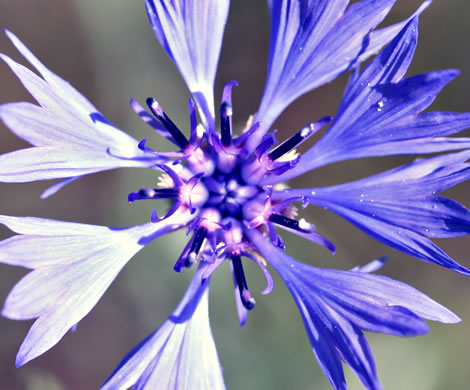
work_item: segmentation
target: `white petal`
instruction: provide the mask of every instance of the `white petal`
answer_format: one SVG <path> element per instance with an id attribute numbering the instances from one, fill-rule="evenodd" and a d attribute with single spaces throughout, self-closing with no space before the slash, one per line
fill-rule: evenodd
<path id="1" fill-rule="evenodd" d="M 15 286 L 7 298 L 2 314 L 13 319 L 28 319 L 39 317 L 30 330 L 18 353 L 17 364 L 21 365 L 43 353 L 57 343 L 69 329 L 84 317 L 93 307 L 128 260 L 146 244 L 159 236 L 187 224 L 194 217 L 187 213 L 175 215 L 161 222 L 120 229 L 30 218 L 0 216 L 0 222 L 12 229 L 26 234 L 10 238 L 0 242 L 0 262 L 19 265 L 34 269 Z"/>

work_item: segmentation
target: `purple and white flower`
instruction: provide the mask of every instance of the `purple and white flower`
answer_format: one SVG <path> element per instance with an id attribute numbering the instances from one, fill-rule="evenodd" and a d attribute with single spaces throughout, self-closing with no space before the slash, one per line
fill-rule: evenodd
<path id="1" fill-rule="evenodd" d="M 469 178 L 470 138 L 449 137 L 470 127 L 469 113 L 424 112 L 444 86 L 458 74 L 453 69 L 405 77 L 417 44 L 418 15 L 431 3 L 427 1 L 406 21 L 381 29 L 377 29 L 395 2 L 391 0 L 363 0 L 350 5 L 348 1 L 309 0 L 305 1 L 268 0 L 272 26 L 266 86 L 259 108 L 240 134 L 234 132 L 232 97 L 233 81 L 226 83 L 218 112 L 215 108 L 213 87 L 229 6 L 229 0 L 146 0 L 146 9 L 154 33 L 183 76 L 193 97 L 189 102 L 189 132 L 181 131 L 157 99 L 147 98 L 147 109 L 132 99 L 131 107 L 152 129 L 175 145 L 174 152 L 161 153 L 115 127 L 77 90 L 45 67 L 10 31 L 6 35 L 41 77 L 4 55 L 0 55 L 39 104 L 11 103 L 0 106 L 0 118 L 17 135 L 33 146 L 0 156 L 0 181 L 9 182 L 62 179 L 42 195 L 47 198 L 67 184 L 87 174 L 122 167 L 151 169 L 161 177 L 158 186 L 145 186 L 128 194 L 128 202 L 166 199 L 172 203 L 164 217 L 152 210 L 149 223 L 121 229 L 32 218 L 0 216 L 0 222 L 17 234 L 0 243 L 0 262 L 32 269 L 9 293 L 2 314 L 11 319 L 36 319 L 17 355 L 18 367 L 50 349 L 90 311 L 128 260 L 148 243 L 169 232 L 185 228 L 190 238 L 173 268 L 178 272 L 199 264 L 187 293 L 171 317 L 126 357 L 102 388 L 224 389 L 224 382 L 208 319 L 209 279 L 223 262 L 229 262 L 233 273 L 235 296 L 241 326 L 255 305 L 242 264 L 246 259 L 255 262 L 266 277 L 265 295 L 275 286 L 268 267 L 273 266 L 288 287 L 300 311 L 311 344 L 320 366 L 335 389 L 346 389 L 342 361 L 349 365 L 367 389 L 381 389 L 373 357 L 362 330 L 405 336 L 427 333 L 425 319 L 447 323 L 459 322 L 456 315 L 412 287 L 386 277 L 371 274 L 382 262 L 351 271 L 320 269 L 297 262 L 286 254 L 284 241 L 276 228 L 286 230 L 335 252 L 335 246 L 312 223 L 297 217 L 296 204 L 328 208 L 377 240 L 414 257 L 468 275 L 470 271 L 452 259 L 430 239 L 462 236 L 470 233 L 470 210 L 439 193 Z M 316 118 L 279 145 L 271 126 L 288 105 L 302 95 L 350 70 L 352 74 L 335 117 Z M 284 182 L 327 164 L 364 157 L 429 154 L 442 153 L 369 177 L 336 186 L 289 189 Z M 294 149 L 329 124 L 321 139 L 300 156 Z M 385 47 L 361 72 L 359 64 Z"/>

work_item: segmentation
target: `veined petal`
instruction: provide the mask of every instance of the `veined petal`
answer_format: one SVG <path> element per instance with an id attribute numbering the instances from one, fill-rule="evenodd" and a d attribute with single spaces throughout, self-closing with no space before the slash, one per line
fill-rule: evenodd
<path id="1" fill-rule="evenodd" d="M 17 49 L 34 68 L 39 71 L 39 72 L 49 85 L 54 88 L 57 93 L 61 94 L 63 98 L 71 101 L 71 104 L 77 104 L 77 106 L 81 107 L 86 111 L 93 112 L 97 111 L 95 107 L 81 94 L 67 82 L 52 72 L 37 59 L 34 55 L 11 31 L 4 30 L 8 37 Z"/>
<path id="2" fill-rule="evenodd" d="M 222 373 L 209 323 L 208 310 L 208 294 L 209 280 L 200 281 L 206 267 L 202 262 L 181 302 L 166 322 L 126 356 L 101 389 L 126 389 L 130 387 L 137 389 L 154 389 L 183 390 L 187 389 L 204 390 L 208 389 L 221 390 L 225 389 Z"/>
<path id="3" fill-rule="evenodd" d="M 137 141 L 114 126 L 85 98 L 68 83 L 50 71 L 10 32 L 6 32 L 9 38 L 24 57 L 42 74 L 42 78 L 2 53 L 0 56 L 8 65 L 40 105 L 23 102 L 0 105 L 0 118 L 16 135 L 35 146 L 50 148 L 41 150 L 27 149 L 1 156 L 3 173 L 2 181 L 15 182 L 68 177 L 126 166 L 147 166 L 167 160 L 156 156 L 148 157 L 139 149 Z M 20 166 L 30 164 L 24 161 L 43 153 L 44 157 L 37 162 L 45 166 L 38 171 L 48 170 L 48 164 L 55 165 L 58 160 L 63 160 L 58 171 L 35 175 L 31 173 L 24 181 L 20 171 L 16 177 L 14 173 Z M 73 153 L 70 163 L 62 158 L 68 153 Z M 35 167 L 30 167 L 33 173 Z"/>
<path id="4" fill-rule="evenodd" d="M 376 53 L 384 46 L 393 39 L 408 22 L 419 15 L 430 5 L 432 1 L 425 1 L 415 12 L 410 18 L 398 23 L 385 28 L 373 31 L 371 30 L 366 36 L 356 35 L 351 39 L 347 32 L 355 29 L 359 29 L 364 32 L 364 26 L 358 26 L 357 23 L 362 23 L 364 19 L 375 15 L 374 10 L 370 16 L 369 14 L 379 2 L 375 0 L 362 1 L 349 7 L 344 16 L 344 20 L 339 28 L 332 31 L 325 40 L 321 41 L 321 47 L 317 50 L 322 52 L 322 57 L 314 59 L 318 64 L 317 72 L 323 71 L 326 75 L 333 70 L 334 76 L 328 75 L 332 78 L 337 76 L 337 70 L 330 67 L 332 62 L 344 60 L 348 58 L 353 59 L 355 62 L 352 67 L 349 63 L 346 70 L 356 67 L 360 63 Z M 362 47 L 358 51 L 358 45 Z"/>
<path id="5" fill-rule="evenodd" d="M 211 0 L 202 2 L 197 0 L 178 0 L 174 1 L 166 0 L 159 1 L 151 0 L 146 0 L 147 13 L 154 32 L 163 47 L 180 71 L 196 101 L 204 124 L 207 129 L 215 129 L 213 88 L 226 20 L 228 15 L 229 5 L 229 0 Z"/>
<path id="6" fill-rule="evenodd" d="M 246 229 L 245 232 L 263 257 L 267 259 L 276 270 L 289 288 L 300 310 L 312 347 L 323 370 L 335 389 L 346 389 L 341 363 L 341 359 L 351 367 L 368 389 L 382 389 L 378 379 L 372 354 L 362 331 L 365 330 L 402 336 L 412 336 L 427 333 L 427 327 L 420 317 L 446 323 L 455 323 L 461 321 L 456 315 L 419 291 L 405 284 L 386 277 L 353 271 L 342 271 L 317 268 L 297 262 L 281 250 L 275 247 L 257 231 Z"/>
<path id="7" fill-rule="evenodd" d="M 49 146 L 28 148 L 0 155 L 0 181 L 7 182 L 24 182 L 62 178 L 68 178 L 112 169 L 120 167 L 141 167 L 150 161 L 155 165 L 155 160 L 151 159 L 146 159 L 139 161 L 128 159 L 115 158 L 110 153 L 89 148 L 78 148 L 68 145 L 62 146 Z"/>
<path id="8" fill-rule="evenodd" d="M 318 167 L 335 162 L 363 157 L 393 155 L 431 153 L 460 149 L 468 149 L 470 145 L 470 138 L 462 138 L 446 137 L 470 127 L 470 113 L 432 112 L 420 113 L 432 103 L 437 95 L 446 84 L 457 76 L 458 72 L 453 70 L 433 72 L 402 79 L 410 63 L 416 46 L 417 36 L 417 17 L 407 24 L 396 38 L 365 68 L 363 72 L 352 77 L 347 88 L 336 117 L 330 127 L 320 140 L 303 155 L 297 166 L 280 176 L 266 179 L 266 183 L 272 184 L 295 177 Z"/>
<path id="9" fill-rule="evenodd" d="M 419 259 L 438 264 L 463 274 L 469 275 L 470 271 L 453 260 L 433 243 L 428 238 L 455 237 L 470 234 L 470 211 L 458 203 L 437 194 L 470 177 L 470 165 L 466 162 L 470 157 L 470 151 L 424 159 L 357 181 L 331 187 L 288 190 L 273 193 L 273 199 L 282 200 L 294 197 L 304 197 L 304 200 L 316 205 L 327 208 L 345 218 L 376 239 Z"/>
<path id="10" fill-rule="evenodd" d="M 9 318 L 20 320 L 38 318 L 32 326 L 21 347 L 17 357 L 17 365 L 20 366 L 45 352 L 58 342 L 68 330 L 85 316 L 94 306 L 122 268 L 133 255 L 149 242 L 188 223 L 193 217 L 188 212 L 164 220 L 156 224 L 152 223 L 129 228 L 118 228 L 70 223 L 34 218 L 0 216 L 0 223 L 21 234 L 0 242 L 0 262 L 29 268 L 33 270 L 17 283 L 8 296 L 1 314 Z"/>
<path id="11" fill-rule="evenodd" d="M 382 33 L 370 33 L 384 18 L 394 4 L 394 0 L 364 0 L 347 7 L 349 0 L 333 1 L 270 1 L 271 15 L 271 33 L 270 56 L 268 67 L 268 76 L 264 95 L 256 119 L 262 122 L 260 131 L 250 137 L 249 144 L 251 148 L 255 147 L 261 138 L 284 109 L 298 97 L 333 79 L 342 73 L 354 67 L 373 54 L 390 41 L 403 25 L 402 23 L 390 27 Z M 416 13 L 423 11 L 430 2 L 426 2 Z"/>

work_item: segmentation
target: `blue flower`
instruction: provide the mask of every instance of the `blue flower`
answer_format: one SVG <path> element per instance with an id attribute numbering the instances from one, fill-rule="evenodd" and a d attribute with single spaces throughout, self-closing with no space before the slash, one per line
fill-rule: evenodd
<path id="1" fill-rule="evenodd" d="M 40 105 L 14 102 L 0 106 L 0 118 L 16 134 L 34 146 L 0 156 L 0 180 L 6 182 L 65 179 L 42 193 L 45 198 L 83 175 L 121 167 L 148 168 L 161 175 L 158 187 L 143 187 L 128 194 L 129 202 L 166 199 L 172 204 L 164 217 L 152 210 L 149 224 L 125 228 L 114 228 L 21 217 L 0 216 L 0 222 L 18 234 L 0 243 L 0 262 L 32 269 L 9 293 L 2 314 L 11 319 L 36 319 L 20 349 L 16 360 L 19 367 L 52 347 L 91 310 L 127 261 L 145 245 L 164 234 L 186 227 L 189 238 L 173 268 L 178 272 L 199 263 L 191 285 L 177 309 L 161 327 L 135 348 L 105 383 L 103 388 L 225 388 L 208 318 L 208 290 L 210 277 L 223 262 L 230 262 L 240 323 L 244 324 L 255 305 L 242 264 L 248 259 L 256 263 L 266 277 L 265 295 L 275 286 L 267 266 L 272 266 L 284 280 L 300 310 L 312 347 L 321 367 L 335 389 L 346 389 L 341 361 L 350 366 L 368 389 L 381 389 L 371 352 L 362 330 L 405 336 L 427 333 L 425 319 L 449 323 L 460 321 L 453 313 L 406 284 L 369 273 L 379 268 L 381 260 L 354 271 L 323 270 L 299 263 L 286 255 L 284 242 L 276 227 L 289 231 L 335 252 L 335 246 L 304 218 L 297 219 L 297 203 L 328 208 L 378 240 L 409 255 L 468 275 L 470 271 L 453 260 L 429 239 L 467 235 L 470 230 L 470 211 L 456 202 L 437 194 L 469 178 L 470 138 L 448 137 L 470 126 L 470 115 L 448 112 L 423 112 L 457 72 L 448 70 L 404 78 L 416 47 L 418 16 L 429 4 L 428 0 L 406 21 L 376 30 L 395 2 L 390 0 L 363 0 L 348 6 L 349 0 L 269 1 L 272 28 L 267 81 L 260 107 L 238 137 L 233 130 L 232 90 L 236 81 L 227 82 L 216 117 L 213 88 L 229 1 L 146 0 L 146 8 L 154 33 L 185 79 L 193 98 L 189 100 L 189 138 L 174 122 L 156 99 L 147 98 L 147 109 L 132 99 L 131 108 L 156 132 L 174 144 L 177 150 L 162 154 L 113 126 L 85 97 L 43 65 L 12 33 L 6 32 L 11 41 L 42 77 L 6 56 L 1 56 Z M 307 125 L 279 145 L 270 126 L 293 100 L 349 70 L 353 72 L 334 120 L 327 116 Z M 367 178 L 330 187 L 290 189 L 283 182 L 322 166 L 347 159 L 404 154 L 412 155 L 462 150 L 427 158 Z M 301 156 L 294 149 L 328 124 L 329 128 L 315 145 Z M 359 64 L 386 45 L 385 49 L 360 72 Z"/>

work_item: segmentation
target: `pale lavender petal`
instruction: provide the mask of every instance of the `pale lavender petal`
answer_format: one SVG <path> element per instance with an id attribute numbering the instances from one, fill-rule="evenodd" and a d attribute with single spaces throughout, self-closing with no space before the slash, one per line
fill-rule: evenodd
<path id="1" fill-rule="evenodd" d="M 230 267 L 231 269 L 234 286 L 234 291 L 236 307 L 239 320 L 239 324 L 242 328 L 246 323 L 248 315 L 248 311 L 247 310 L 244 306 L 241 300 L 240 295 L 240 289 L 236 280 L 235 274 L 234 271 L 233 264 L 230 260 Z"/>
<path id="2" fill-rule="evenodd" d="M 31 218 L 0 216 L 0 223 L 21 234 L 0 242 L 0 262 L 34 269 L 17 283 L 7 298 L 2 313 L 6 317 L 13 319 L 30 319 L 39 317 L 31 328 L 22 345 L 17 357 L 17 366 L 22 365 L 48 350 L 60 340 L 67 331 L 90 311 L 128 260 L 148 242 L 164 234 L 172 231 L 188 223 L 194 217 L 187 213 L 164 220 L 157 224 L 151 223 L 130 228 L 112 228 Z"/>
<path id="3" fill-rule="evenodd" d="M 197 0 L 178 0 L 174 1 L 164 0 L 160 1 L 146 0 L 147 13 L 154 32 L 161 44 L 180 71 L 196 101 L 206 129 L 215 127 L 214 100 L 213 89 L 216 71 L 221 47 L 222 39 L 229 8 L 229 0 L 210 0 L 202 2 Z"/>
<path id="4" fill-rule="evenodd" d="M 43 146 L 24 149 L 0 155 L 0 181 L 7 182 L 26 182 L 38 180 L 44 180 L 74 177 L 121 167 L 140 167 L 157 163 L 154 159 L 145 159 L 142 161 L 132 159 L 118 158 L 112 156 L 105 151 L 101 152 L 93 149 L 85 148 L 76 148 L 69 145 L 62 146 Z"/>
<path id="5" fill-rule="evenodd" d="M 11 33 L 7 32 L 8 36 L 25 58 L 39 71 L 44 78 L 40 77 L 27 68 L 1 53 L 0 57 L 4 60 L 40 105 L 23 102 L 0 105 L 0 118 L 16 135 L 40 149 L 26 149 L 0 156 L 1 162 L 0 181 L 17 182 L 72 177 L 114 168 L 149 166 L 166 161 L 162 156 L 148 156 L 138 148 L 137 141 L 111 124 L 94 106 L 68 83 L 51 72 Z M 69 154 L 71 155 L 70 162 L 63 157 Z M 34 166 L 33 161 L 36 157 L 38 167 Z"/>
<path id="6" fill-rule="evenodd" d="M 101 390 L 124 389 L 131 387 L 135 389 L 151 389 L 184 390 L 188 389 L 203 390 L 209 389 L 220 390 L 225 389 L 222 373 L 215 345 L 209 325 L 208 308 L 208 279 L 201 283 L 201 279 L 206 264 L 202 263 L 199 269 L 194 276 L 192 282 L 178 307 L 164 324 L 127 355 L 103 386 Z"/>
<path id="7" fill-rule="evenodd" d="M 8 37 L 18 50 L 28 61 L 31 65 L 39 71 L 42 76 L 56 91 L 62 95 L 64 99 L 68 99 L 80 106 L 85 110 L 91 112 L 97 111 L 95 107 L 81 94 L 67 82 L 52 72 L 37 59 L 34 55 L 11 31 L 4 30 Z"/>
<path id="8" fill-rule="evenodd" d="M 58 91 L 34 73 L 1 53 L 1 57 L 9 66 L 40 105 L 36 106 L 30 103 L 11 103 L 0 106 L 0 116 L 15 134 L 36 146 L 49 145 L 60 143 L 72 143 L 76 145 L 81 145 L 85 144 L 91 146 L 97 144 L 103 149 L 116 147 L 126 152 L 136 150 L 138 142 L 128 135 L 115 127 L 96 110 L 91 111 L 78 104 L 68 97 L 62 91 Z M 50 127 L 50 131 L 46 130 Z"/>

